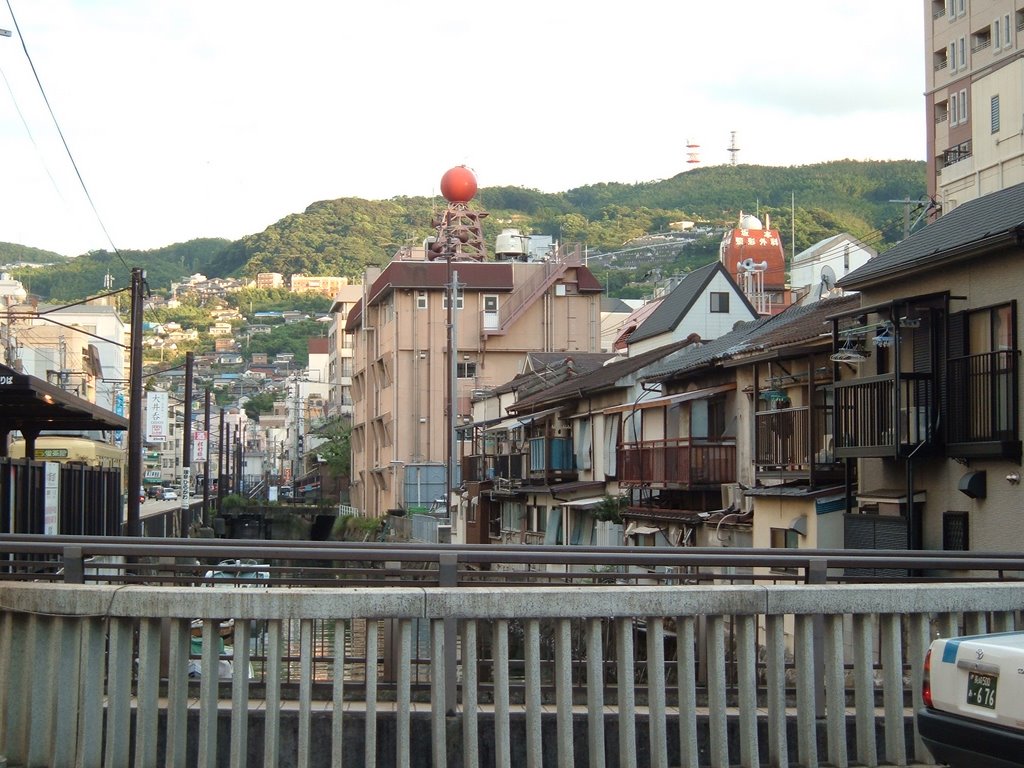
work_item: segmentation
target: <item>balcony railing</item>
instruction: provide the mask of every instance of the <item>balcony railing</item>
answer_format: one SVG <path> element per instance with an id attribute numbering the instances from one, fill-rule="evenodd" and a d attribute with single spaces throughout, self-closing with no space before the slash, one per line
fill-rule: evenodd
<path id="1" fill-rule="evenodd" d="M 790 408 L 755 413 L 755 432 L 756 436 L 754 462 L 759 467 L 809 466 L 811 460 L 809 447 L 808 432 L 809 409 L 805 407 Z"/>
<path id="2" fill-rule="evenodd" d="M 619 480 L 620 485 L 679 487 L 712 486 L 736 481 L 736 447 L 734 442 L 697 441 L 687 438 L 674 438 L 623 444 L 618 450 Z"/>
<path id="3" fill-rule="evenodd" d="M 942 155 L 941 167 L 944 168 L 972 157 L 972 149 L 971 142 L 967 141 L 959 145 L 950 148 L 944 151 Z"/>
<path id="4" fill-rule="evenodd" d="M 575 473 L 575 457 L 573 453 L 573 438 L 565 437 L 550 438 L 538 437 L 529 439 L 529 465 L 531 476 L 570 473 Z"/>
<path id="5" fill-rule="evenodd" d="M 525 477 L 523 470 L 526 454 L 520 453 L 510 454 L 476 454 L 465 456 L 461 459 L 462 475 L 463 479 L 472 482 L 480 482 L 490 480 L 505 480 L 516 483 L 521 482 Z"/>
<path id="6" fill-rule="evenodd" d="M 1018 426 L 1018 402 L 1017 398 L 1018 354 L 1017 350 L 1005 350 L 949 359 L 947 384 L 949 403 L 956 405 L 949 408 L 946 430 L 948 455 L 962 457 L 1021 458 L 1021 447 Z"/>
<path id="7" fill-rule="evenodd" d="M 932 378 L 930 374 L 902 373 L 899 380 L 900 386 L 897 392 L 895 373 L 835 383 L 836 433 L 835 453 L 837 457 L 877 457 L 902 455 L 920 444 L 933 442 L 933 419 Z"/>

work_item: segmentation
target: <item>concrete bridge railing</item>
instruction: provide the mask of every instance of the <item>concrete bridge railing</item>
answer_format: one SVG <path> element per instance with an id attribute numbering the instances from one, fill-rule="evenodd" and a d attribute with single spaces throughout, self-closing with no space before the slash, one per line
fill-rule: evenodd
<path id="1" fill-rule="evenodd" d="M 1021 628 L 1024 584 L 983 584 L 518 587 L 293 589 L 112 586 L 0 582 L 0 760 L 11 766 L 179 766 L 498 765 L 618 766 L 899 765 L 929 760 L 912 729 L 912 708 L 919 705 L 921 664 L 931 636 Z M 225 618 L 234 620 L 230 679 L 218 683 L 218 629 Z"/>

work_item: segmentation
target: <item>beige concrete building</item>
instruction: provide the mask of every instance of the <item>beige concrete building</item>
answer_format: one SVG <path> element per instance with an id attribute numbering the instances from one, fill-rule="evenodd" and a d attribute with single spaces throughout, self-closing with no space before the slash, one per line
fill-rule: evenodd
<path id="1" fill-rule="evenodd" d="M 272 289 L 284 287 L 284 277 L 281 273 L 265 272 L 263 273 L 258 273 L 256 277 L 256 287 L 260 289 Z"/>
<path id="2" fill-rule="evenodd" d="M 349 313 L 362 298 L 362 286 L 346 285 L 336 294 L 330 312 L 332 320 L 328 331 L 329 347 L 328 380 L 330 384 L 327 409 L 329 418 L 351 417 L 352 411 L 353 339 L 352 334 L 345 330 Z"/>
<path id="3" fill-rule="evenodd" d="M 290 277 L 290 291 L 295 292 L 315 292 L 333 298 L 340 290 L 349 285 L 348 277 L 326 276 L 313 276 L 297 274 Z"/>
<path id="4" fill-rule="evenodd" d="M 345 331 L 353 336 L 352 504 L 374 517 L 392 509 L 424 506 L 445 493 L 449 445 L 446 409 L 448 382 L 456 377 L 455 426 L 471 423 L 471 396 L 509 381 L 521 368 L 527 351 L 600 352 L 600 285 L 576 252 L 540 262 L 495 261 L 426 261 L 423 250 L 405 250 L 383 269 L 370 269 L 364 278 L 363 297 L 349 313 Z M 447 286 L 456 278 L 459 290 L 451 316 L 456 353 L 453 366 L 447 356 Z M 456 458 L 463 447 L 456 444 Z"/>
<path id="5" fill-rule="evenodd" d="M 1022 89 L 1024 82 L 1024 41 L 1019 37 L 1024 26 L 1024 2 L 1019 0 L 924 0 L 925 27 L 928 194 L 936 198 L 943 214 L 972 199 L 1024 181 L 1024 135 Z"/>
<path id="6" fill-rule="evenodd" d="M 835 332 L 840 378 L 834 385 L 836 418 L 835 449 L 837 458 L 858 460 L 857 520 L 872 527 L 857 536 L 879 548 L 1016 551 L 1024 546 L 1018 515 L 1024 501 L 1021 483 L 1021 393 L 1019 333 L 1024 285 L 1019 222 L 1024 218 L 1024 183 L 981 197 L 954 210 L 841 280 L 839 286 L 861 292 L 861 307 L 839 316 Z M 845 546 L 862 546 L 846 528 Z"/>

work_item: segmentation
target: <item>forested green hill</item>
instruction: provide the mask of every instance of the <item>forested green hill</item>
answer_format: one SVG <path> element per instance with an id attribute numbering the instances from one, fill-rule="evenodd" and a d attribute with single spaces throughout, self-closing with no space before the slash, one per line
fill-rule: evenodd
<path id="1" fill-rule="evenodd" d="M 671 222 L 686 219 L 724 225 L 734 221 L 741 210 L 771 214 L 773 227 L 781 229 L 788 254 L 791 249 L 791 198 L 796 202 L 795 243 L 797 252 L 828 235 L 846 231 L 881 248 L 896 241 L 902 230 L 903 207 L 889 201 L 922 198 L 925 187 L 925 163 L 914 161 L 865 162 L 847 160 L 797 167 L 718 166 L 695 169 L 664 180 L 635 184 L 595 184 L 555 194 L 514 187 L 482 188 L 473 204 L 490 212 L 483 224 L 489 244 L 503 227 L 514 226 L 525 232 L 549 235 L 564 242 L 584 242 L 592 251 L 613 250 L 636 236 L 665 230 Z M 261 271 L 342 275 L 358 279 L 367 264 L 384 264 L 401 244 L 418 244 L 432 233 L 431 216 L 443 206 L 441 198 L 399 197 L 384 202 L 347 198 L 312 203 L 304 212 L 288 215 L 259 233 L 236 240 L 201 239 L 149 251 L 124 251 L 121 255 L 129 265 L 145 267 L 153 290 L 167 288 L 171 282 L 198 271 L 210 277 L 237 275 L 250 277 Z M 45 298 L 72 299 L 99 292 L 108 268 L 115 277 L 115 288 L 127 285 L 128 273 L 118 257 L 105 251 L 93 251 L 64 265 L 47 268 L 45 275 L 18 270 L 30 291 Z"/>

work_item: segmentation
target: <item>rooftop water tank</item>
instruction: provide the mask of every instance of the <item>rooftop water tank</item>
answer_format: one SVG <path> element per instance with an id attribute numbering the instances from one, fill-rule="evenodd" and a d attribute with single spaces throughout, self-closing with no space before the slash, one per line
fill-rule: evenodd
<path id="1" fill-rule="evenodd" d="M 495 256 L 497 260 L 518 260 L 525 261 L 528 250 L 529 236 L 521 234 L 517 228 L 504 228 L 496 238 L 495 247 Z"/>

